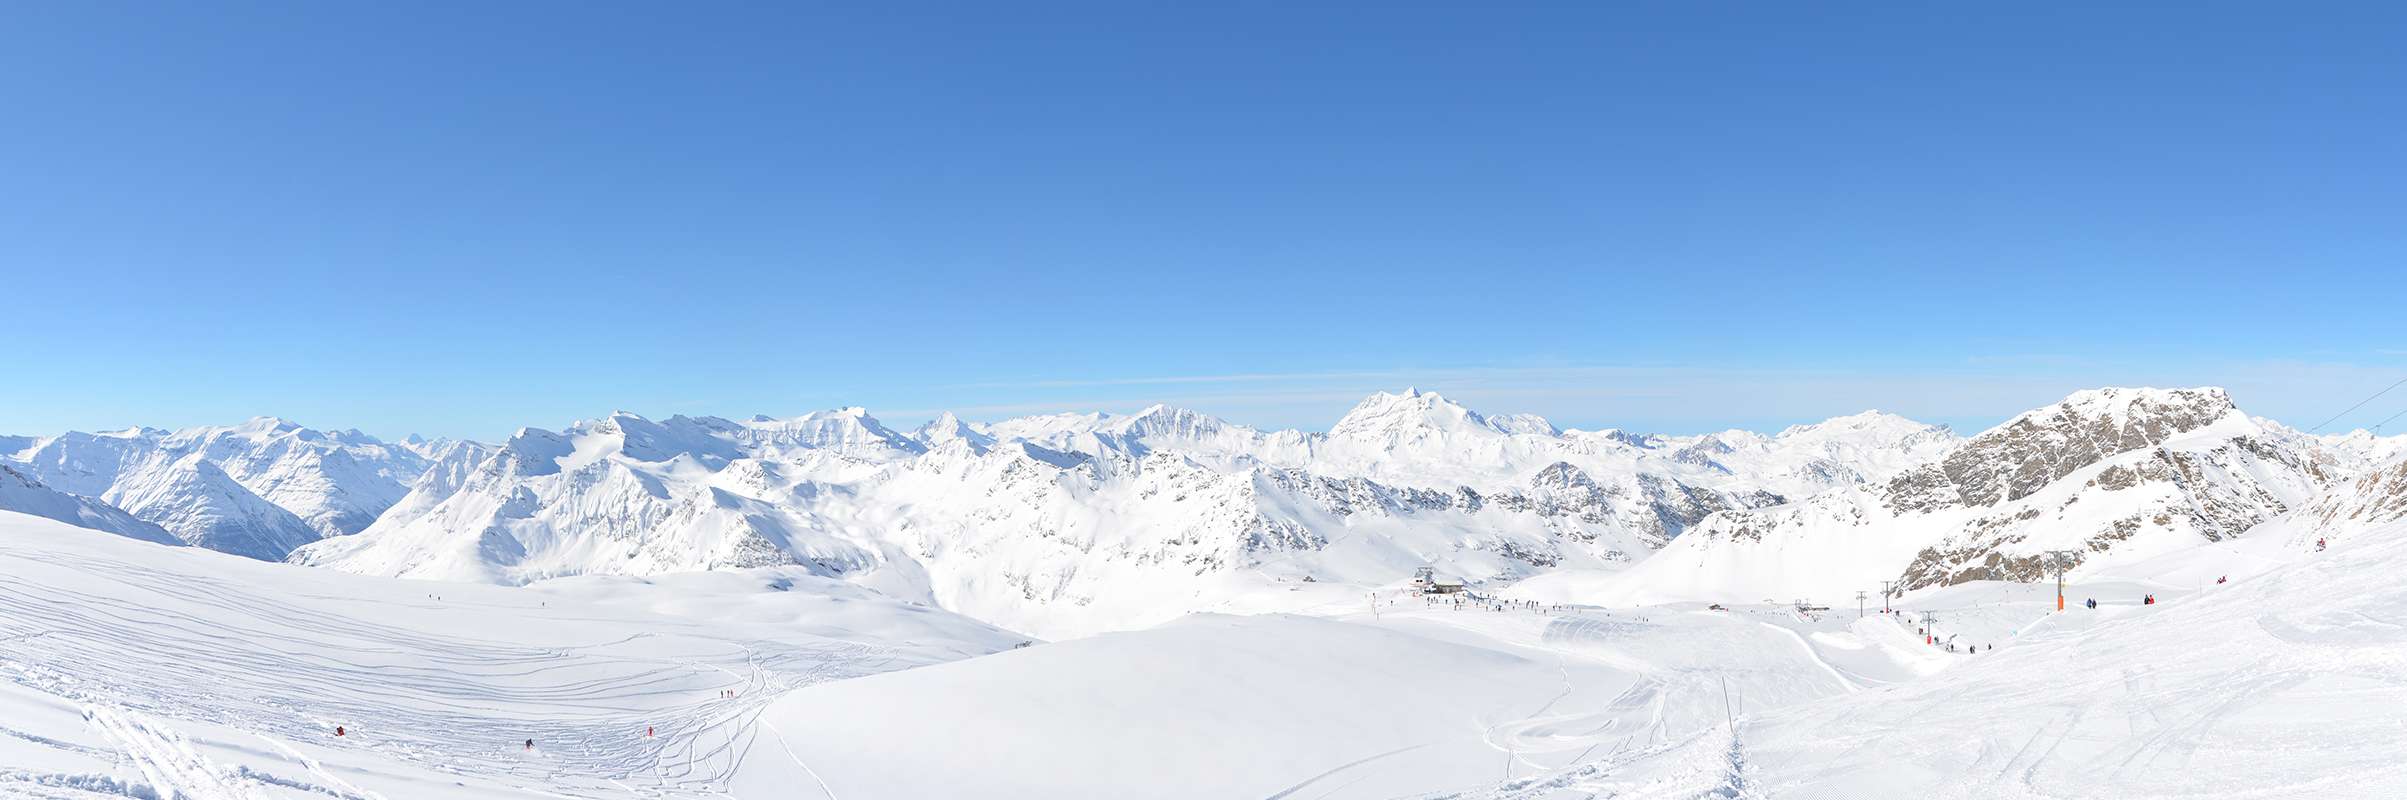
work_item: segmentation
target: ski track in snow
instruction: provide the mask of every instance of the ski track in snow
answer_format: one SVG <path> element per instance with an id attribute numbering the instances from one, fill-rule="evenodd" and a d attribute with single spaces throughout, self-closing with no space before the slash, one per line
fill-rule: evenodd
<path id="1" fill-rule="evenodd" d="M 95 704 L 84 709 L 85 720 L 115 744 L 128 762 L 141 773 L 148 784 L 165 798 L 203 798 L 233 800 L 248 794 L 227 783 L 218 769 L 171 732 L 160 728 L 138 714 Z"/>
<path id="2" fill-rule="evenodd" d="M 1780 632 L 1795 643 L 1806 655 L 1807 660 L 1819 667 L 1849 693 L 1861 691 L 1863 687 L 1848 678 L 1820 655 L 1804 637 L 1789 628 L 1758 622 L 1762 626 Z"/>
<path id="3" fill-rule="evenodd" d="M 149 721 L 150 716 L 197 721 L 369 750 L 445 773 L 510 780 L 531 791 L 617 783 L 648 796 L 687 796 L 722 788 L 755 739 L 758 713 L 780 694 L 807 685 L 887 670 L 893 657 L 878 647 L 855 644 L 732 643 L 697 638 L 692 649 L 716 649 L 680 661 L 615 652 L 645 634 L 569 647 L 539 647 L 397 627 L 287 603 L 202 576 L 156 572 L 139 565 L 0 545 L 0 555 L 67 568 L 83 576 L 75 585 L 59 585 L 0 570 L 0 643 L 0 678 L 85 705 L 87 720 L 110 737 L 161 796 L 245 798 L 248 785 L 267 780 L 213 767 L 172 730 Z M 173 586 L 181 607 L 171 610 L 88 591 L 77 586 Z M 303 755 L 277 746 L 336 796 L 377 800 Z M 692 702 L 702 670 L 727 674 L 737 695 Z M 91 665 L 138 665 L 140 669 L 89 669 Z M 518 747 L 528 737 L 539 743 L 532 754 Z"/>
<path id="4" fill-rule="evenodd" d="M 824 796 L 830 800 L 838 800 L 832 789 L 818 773 L 813 769 L 797 754 L 792 749 L 784 734 L 773 724 L 764 723 L 771 733 L 778 738 L 781 747 L 788 759 L 812 778 Z"/>

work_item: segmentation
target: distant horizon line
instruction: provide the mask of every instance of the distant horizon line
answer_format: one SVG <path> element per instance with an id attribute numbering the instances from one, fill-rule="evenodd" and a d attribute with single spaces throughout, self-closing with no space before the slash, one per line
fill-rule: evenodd
<path id="1" fill-rule="evenodd" d="M 1167 402 L 1153 402 L 1133 411 L 1082 410 L 1057 404 L 1036 403 L 970 406 L 959 409 L 904 409 L 879 412 L 862 405 L 836 406 L 784 416 L 757 414 L 735 416 L 679 413 L 657 416 L 621 408 L 595 416 L 578 418 L 557 429 L 523 424 L 499 441 L 505 442 L 528 430 L 555 431 L 624 414 L 652 422 L 676 419 L 715 419 L 735 423 L 793 420 L 818 415 L 854 412 L 898 433 L 911 434 L 949 413 L 970 425 L 989 426 L 1016 420 L 1060 416 L 1135 417 L 1157 408 L 1197 414 L 1225 424 L 1264 434 L 1288 432 L 1326 436 L 1331 430 L 1311 430 L 1290 426 L 1259 426 L 1233 420 L 1225 416 Z M 1556 426 L 1546 415 L 1533 412 L 1484 412 L 1454 400 L 1439 391 L 1408 387 L 1402 391 L 1378 390 L 1362 397 L 1362 403 L 1378 397 L 1431 396 L 1489 420 L 1501 416 L 1536 417 L 1563 434 L 1617 432 L 1674 438 L 1699 437 L 1744 432 L 1768 437 L 1845 418 L 1879 415 L 1944 430 L 1969 438 L 2027 413 L 2055 405 L 2079 393 L 2112 389 L 2163 391 L 2226 391 L 2218 385 L 2173 387 L 2143 386 L 2100 386 L 2077 390 L 2054 403 L 2023 409 L 1968 434 L 1949 422 L 1934 422 L 1878 408 L 1828 416 L 1813 421 L 1788 424 L 1771 431 L 1737 425 L 1693 432 L 1644 430 L 1616 424 L 1598 427 Z M 50 439 L 73 433 L 101 436 L 149 433 L 171 435 L 202 429 L 238 429 L 265 419 L 315 432 L 359 434 L 383 443 L 406 443 L 410 441 L 456 441 L 498 446 L 499 442 L 476 437 L 428 436 L 413 431 L 397 437 L 371 433 L 358 427 L 316 427 L 279 414 L 259 414 L 231 424 L 202 424 L 173 428 L 139 425 L 83 431 L 71 429 L 54 433 L 0 434 L 0 438 Z M 2250 413 L 2235 401 L 2232 407 L 2253 418 L 2269 421 L 2302 434 L 2339 437 L 2369 432 L 2364 426 L 2341 432 L 2315 434 L 2272 417 Z M 982 410 L 1025 409 L 1029 412 L 974 420 L 965 418 L 964 408 L 971 413 Z M 918 424 L 890 425 L 882 414 Z M 1334 428 L 1346 418 L 1342 416 L 1329 427 Z"/>

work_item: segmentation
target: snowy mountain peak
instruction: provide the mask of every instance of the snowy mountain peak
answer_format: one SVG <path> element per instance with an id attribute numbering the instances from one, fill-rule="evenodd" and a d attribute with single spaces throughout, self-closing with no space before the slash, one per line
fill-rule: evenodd
<path id="1" fill-rule="evenodd" d="M 230 429 L 232 433 L 256 438 L 291 433 L 304 429 L 300 424 L 276 416 L 256 416 Z"/>
<path id="2" fill-rule="evenodd" d="M 2239 412 L 2222 388 L 2193 389 L 2107 388 L 2078 391 L 2057 404 L 2034 409 L 1960 443 L 1940 463 L 1900 478 L 1894 501 L 1911 508 L 1954 497 L 1972 505 L 1989 505 L 2030 495 L 2056 479 L 2116 454 L 2163 446 L 2169 439 L 2233 419 L 2246 429 L 2231 433 L 2263 432 Z M 1934 494 L 1930 490 L 1944 485 L 1951 489 Z"/>
<path id="3" fill-rule="evenodd" d="M 951 412 L 945 412 L 915 431 L 912 437 L 932 450 L 956 443 L 964 444 L 974 452 L 983 452 L 995 443 L 994 437 L 982 433 L 960 419 Z"/>
<path id="4" fill-rule="evenodd" d="M 2154 438 L 2201 428 L 2237 410 L 2227 391 L 2218 387 L 2179 388 L 2173 389 L 2108 387 L 2075 392 L 2056 404 L 2027 411 L 2001 425 L 1974 437 L 1975 441 L 1994 434 L 2033 427 L 2057 427 L 2067 425 L 2103 426 L 2116 430 L 2138 430 Z"/>
<path id="5" fill-rule="evenodd" d="M 1199 438 L 1221 430 L 1227 424 L 1216 417 L 1185 409 L 1159 404 L 1155 404 L 1135 414 L 1113 420 L 1109 426 L 1115 433 L 1188 439 Z"/>
<path id="6" fill-rule="evenodd" d="M 1945 426 L 1929 425 L 1899 415 L 1877 410 L 1868 410 L 1855 414 L 1831 418 L 1820 422 L 1790 426 L 1773 437 L 1784 439 L 1802 436 L 1844 434 L 1888 435 L 1904 435 L 1932 429 L 1945 429 Z"/>
<path id="7" fill-rule="evenodd" d="M 561 470 L 557 460 L 574 452 L 575 448 L 568 438 L 551 431 L 528 427 L 520 429 L 503 444 L 500 454 L 508 460 L 504 463 L 511 474 L 528 476 L 556 474 Z"/>
<path id="8" fill-rule="evenodd" d="M 1465 431 L 1498 432 L 1479 414 L 1436 393 L 1407 388 L 1402 394 L 1376 393 L 1363 400 L 1330 429 L 1330 436 L 1362 438 L 1394 437 L 1416 432 L 1452 432 Z"/>
<path id="9" fill-rule="evenodd" d="M 727 436 L 737 425 L 718 418 L 691 418 L 680 415 L 658 423 L 633 412 L 617 411 L 605 418 L 572 426 L 567 433 L 575 440 L 575 456 L 560 466 L 578 467 L 614 453 L 643 462 L 664 462 L 683 455 L 717 466 L 744 455 Z"/>
<path id="10" fill-rule="evenodd" d="M 752 447 L 829 449 L 862 458 L 883 459 L 905 456 L 925 451 L 926 447 L 922 442 L 886 427 L 860 405 L 808 413 L 797 417 L 747 423 L 741 435 Z"/>
<path id="11" fill-rule="evenodd" d="M 1643 450 L 1659 449 L 1663 444 L 1662 437 L 1657 435 L 1634 432 L 1615 427 L 1580 433 L 1584 435 L 1600 438 Z"/>
<path id="12" fill-rule="evenodd" d="M 1537 414 L 1525 413 L 1492 416 L 1487 418 L 1490 427 L 1505 433 L 1534 435 L 1552 437 L 1561 435 L 1561 431 L 1545 418 Z"/>
<path id="13" fill-rule="evenodd" d="M 167 436 L 174 432 L 165 429 L 145 426 L 133 426 L 127 428 L 109 431 L 102 431 L 89 435 L 101 437 L 124 439 L 159 439 Z"/>

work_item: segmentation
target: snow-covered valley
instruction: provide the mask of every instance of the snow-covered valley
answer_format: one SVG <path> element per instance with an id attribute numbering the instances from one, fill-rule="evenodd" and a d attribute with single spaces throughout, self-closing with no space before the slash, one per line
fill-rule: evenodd
<path id="1" fill-rule="evenodd" d="M 1858 797 L 2373 797 L 2407 792 L 2395 744 L 2407 711 L 2399 570 L 2407 559 L 2407 437 L 2313 436 L 2242 412 L 2221 389 L 2095 389 L 1970 436 L 1875 411 L 1778 432 L 1676 436 L 1560 429 L 1534 415 L 1483 415 L 1427 391 L 1372 395 L 1324 433 L 1259 431 L 1177 408 L 889 428 L 861 408 L 744 420 L 619 414 L 487 444 L 326 433 L 270 418 L 224 428 L 0 438 L 0 520 L 0 793 L 36 797 Z M 2057 611 L 2052 567 L 2067 566 L 2073 607 Z M 1412 581 L 1423 568 L 1463 592 L 1433 595 Z"/>

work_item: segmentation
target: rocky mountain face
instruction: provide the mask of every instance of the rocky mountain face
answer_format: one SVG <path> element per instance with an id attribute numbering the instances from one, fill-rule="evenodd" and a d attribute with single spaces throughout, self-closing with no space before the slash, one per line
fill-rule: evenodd
<path id="1" fill-rule="evenodd" d="M 2033 541 L 2057 545 L 2076 563 L 2121 547 L 2130 551 L 2134 537 L 2168 536 L 2178 541 L 2216 541 L 2237 536 L 2313 496 L 2334 478 L 2329 457 L 2291 441 L 2240 413 L 2221 389 L 2156 391 L 2104 389 L 2074 395 L 2056 406 L 2026 413 L 1961 445 L 1938 464 L 1914 470 L 1892 481 L 1884 501 L 1898 514 L 1928 513 L 1953 506 L 1971 511 L 1970 519 L 1949 537 L 1919 552 L 1900 578 L 1907 589 L 1972 580 L 2036 580 L 2044 570 L 2044 553 L 2033 553 Z M 2100 504 L 2121 513 L 2101 516 Z"/>
<path id="2" fill-rule="evenodd" d="M 1831 596 L 1892 580 L 1902 591 L 1977 580 L 2037 581 L 2045 573 L 2050 551 L 2064 551 L 2077 565 L 2130 560 L 2236 536 L 2300 506 L 2349 474 L 2346 462 L 2309 438 L 2242 414 L 2221 389 L 2108 389 L 2083 391 L 1963 441 L 1928 463 L 1902 471 L 1883 482 L 1849 487 L 1782 506 L 1725 513 L 1700 525 L 1650 567 L 1631 593 L 1655 597 Z"/>
<path id="3" fill-rule="evenodd" d="M 26 441 L 4 460 L 16 471 L 55 490 L 104 503 L 166 530 L 181 542 L 261 559 L 280 560 L 294 548 L 321 538 L 362 531 L 401 497 L 426 468 L 427 458 L 414 446 L 390 445 L 355 431 L 318 431 L 274 418 L 258 418 L 237 426 L 193 428 L 174 432 L 144 428 L 94 434 L 77 432 Z"/>
<path id="4" fill-rule="evenodd" d="M 514 583 L 577 573 L 641 574 L 792 563 L 1035 633 L 1132 626 L 1233 599 L 1285 580 L 1391 582 L 1427 564 L 1458 578 L 1501 581 L 1556 567 L 1621 568 L 1716 513 L 1783 503 L 1786 490 L 1848 485 L 1946 446 L 1951 433 L 1881 414 L 1722 445 L 1712 437 L 1625 437 L 1561 431 L 1537 416 L 1486 417 L 1432 393 L 1410 391 L 1372 396 L 1324 434 L 1258 431 L 1191 411 L 1158 406 L 1130 415 L 1049 415 L 972 426 L 948 415 L 906 435 L 853 408 L 790 419 L 647 418 L 623 413 L 557 431 L 525 430 L 472 467 L 465 456 L 439 462 L 365 532 L 301 547 L 292 561 L 367 573 Z M 1724 460 L 1702 465 L 1678 456 L 1710 441 Z"/>
<path id="5" fill-rule="evenodd" d="M 2296 511 L 2288 527 L 2296 531 L 2296 539 L 2350 536 L 2383 525 L 2407 519 L 2407 455 L 2368 469 L 2352 480 L 2335 482 L 2325 493 L 2314 498 Z"/>

